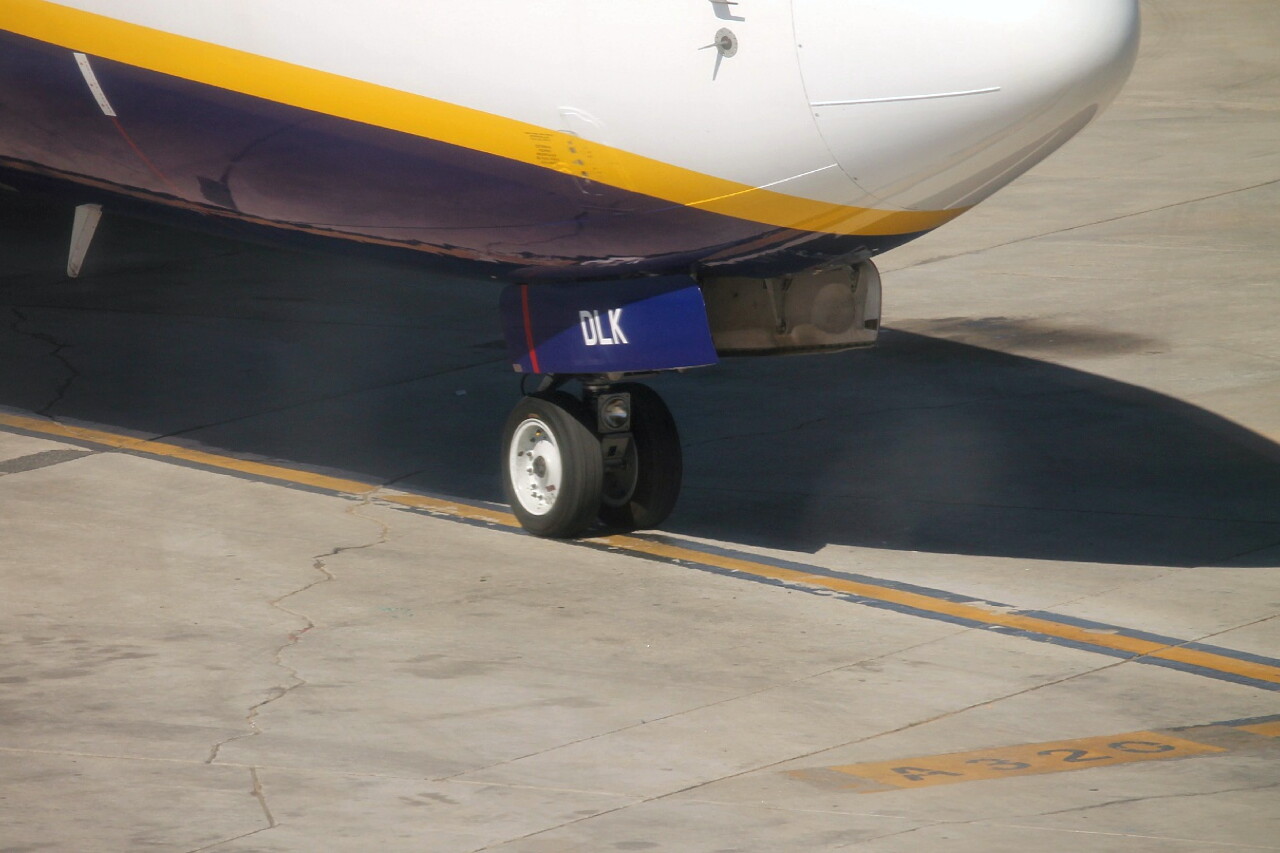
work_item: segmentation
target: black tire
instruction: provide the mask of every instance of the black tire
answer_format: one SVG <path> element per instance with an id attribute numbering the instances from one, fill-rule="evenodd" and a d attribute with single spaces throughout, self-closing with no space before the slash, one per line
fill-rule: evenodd
<path id="1" fill-rule="evenodd" d="M 583 405 L 568 393 L 553 391 L 524 397 L 508 417 L 504 428 L 502 448 L 502 468 L 504 492 L 513 512 L 525 530 L 537 536 L 557 538 L 572 537 L 585 531 L 597 517 L 603 485 L 603 465 L 599 441 L 591 428 Z M 528 473 L 522 473 L 515 467 L 517 449 L 512 444 L 519 441 L 546 454 L 530 458 Z M 532 473 L 537 463 L 545 473 L 551 460 L 560 465 L 554 484 Z M 537 491 L 541 485 L 549 485 L 551 490 Z"/>
<path id="2" fill-rule="evenodd" d="M 631 393 L 633 451 L 627 463 L 636 467 L 619 471 L 610 468 L 606 473 L 605 495 L 600 506 L 600 517 L 609 527 L 626 530 L 649 529 L 661 525 L 673 511 L 679 496 L 683 471 L 682 452 L 677 427 L 669 409 L 659 395 L 648 386 L 634 383 L 621 383 L 610 387 L 610 391 Z"/>

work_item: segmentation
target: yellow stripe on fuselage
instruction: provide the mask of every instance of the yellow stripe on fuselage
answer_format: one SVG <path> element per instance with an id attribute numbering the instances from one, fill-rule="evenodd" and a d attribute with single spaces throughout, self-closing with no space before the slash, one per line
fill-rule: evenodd
<path id="1" fill-rule="evenodd" d="M 0 28 L 47 43 L 204 84 L 316 112 L 431 139 L 545 168 L 548 133 L 555 148 L 566 148 L 575 139 L 567 134 L 486 112 L 118 20 L 40 0 L 5 0 Z M 846 235 L 884 236 L 925 232 L 958 216 L 964 209 L 941 211 L 889 211 L 838 205 L 745 185 L 592 142 L 593 149 L 607 153 L 608 173 L 591 176 L 603 183 L 691 207 L 779 227 Z"/>

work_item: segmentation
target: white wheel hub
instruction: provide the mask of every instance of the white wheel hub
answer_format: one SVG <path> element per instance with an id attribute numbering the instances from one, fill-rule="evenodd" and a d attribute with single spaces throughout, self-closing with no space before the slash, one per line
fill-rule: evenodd
<path id="1" fill-rule="evenodd" d="M 534 515 L 545 515 L 553 508 L 561 486 L 563 466 L 560 450 L 551 431 L 542 420 L 530 418 L 521 423 L 515 432 L 508 450 L 508 469 L 515 496 L 524 510 Z"/>

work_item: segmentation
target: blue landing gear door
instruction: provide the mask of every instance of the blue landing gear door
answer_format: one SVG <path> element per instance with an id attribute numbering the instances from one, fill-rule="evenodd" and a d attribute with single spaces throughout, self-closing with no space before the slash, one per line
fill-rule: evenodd
<path id="1" fill-rule="evenodd" d="M 504 332 L 514 371 L 537 374 L 587 374 L 638 373 L 708 365 L 718 363 L 700 287 L 691 277 L 682 275 L 607 281 L 510 285 L 501 295 Z"/>

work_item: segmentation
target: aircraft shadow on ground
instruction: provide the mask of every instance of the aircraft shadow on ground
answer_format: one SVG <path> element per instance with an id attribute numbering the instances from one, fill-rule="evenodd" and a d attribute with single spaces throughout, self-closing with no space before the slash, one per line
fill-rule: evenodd
<path id="1" fill-rule="evenodd" d="M 751 364 L 732 365 L 736 395 L 721 398 L 686 430 L 687 492 L 669 528 L 674 532 L 770 547 L 814 552 L 829 543 L 913 551 L 1146 565 L 1276 565 L 1280 540 L 1280 446 L 1206 410 L 1148 390 L 1054 364 L 918 334 L 887 330 L 876 351 L 778 361 L 753 381 Z"/>
<path id="2" fill-rule="evenodd" d="M 716 368 L 656 380 L 681 425 L 686 467 L 685 492 L 665 530 L 727 542 L 812 552 L 830 544 L 971 555 L 1165 566 L 1276 566 L 1280 531 L 1280 447 L 1222 418 L 1170 397 L 1059 365 L 928 335 L 888 330 L 875 350 L 826 356 L 732 360 Z M 421 275 L 253 248 L 241 254 L 208 243 L 165 240 L 173 259 L 157 261 L 155 226 L 134 224 L 116 229 L 117 264 L 101 260 L 98 273 L 70 283 L 26 256 L 0 275 L 0 405 L 363 476 L 407 488 L 483 501 L 499 500 L 497 435 L 517 392 L 500 347 L 484 329 L 497 328 L 492 289 L 461 295 L 455 283 L 423 281 Z M 27 209 L 26 228 L 53 248 L 63 238 L 39 219 L 44 209 Z M 348 275 L 376 276 L 379 289 L 352 296 Z M 26 248 L 40 242 L 10 221 Z"/>

